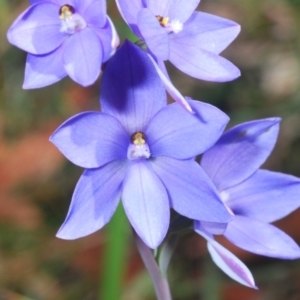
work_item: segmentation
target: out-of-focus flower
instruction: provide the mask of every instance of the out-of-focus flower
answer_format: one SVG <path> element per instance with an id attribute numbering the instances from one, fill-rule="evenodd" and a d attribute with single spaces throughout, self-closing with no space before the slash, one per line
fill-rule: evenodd
<path id="1" fill-rule="evenodd" d="M 270 118 L 244 123 L 235 127 L 223 134 L 219 141 L 202 156 L 201 165 L 216 187 L 223 202 L 234 217 L 228 224 L 220 224 L 195 221 L 195 230 L 207 239 L 210 252 L 216 264 L 234 279 L 248 286 L 255 287 L 253 279 L 242 263 L 223 247 L 213 240 L 212 234 L 222 234 L 235 245 L 250 252 L 266 256 L 285 259 L 293 259 L 300 258 L 300 248 L 290 237 L 270 223 L 282 218 L 298 208 L 300 204 L 300 179 L 286 174 L 259 169 L 271 152 L 277 139 L 280 118 Z"/>
<path id="2" fill-rule="evenodd" d="M 102 0 L 88 0 L 84 1 L 76 0 L 31 0 L 31 6 L 26 10 L 17 18 L 8 31 L 7 35 L 9 42 L 28 52 L 23 88 L 27 89 L 43 87 L 56 82 L 68 75 L 75 81 L 84 86 L 92 85 L 98 77 L 101 71 L 101 64 L 108 59 L 118 44 L 118 37 L 112 23 L 106 14 L 106 1 Z"/>
<path id="3" fill-rule="evenodd" d="M 102 112 L 88 112 L 80 114 L 68 120 L 52 135 L 51 140 L 68 159 L 79 166 L 86 168 L 76 187 L 67 218 L 58 233 L 58 238 L 75 239 L 92 233 L 104 226 L 111 218 L 121 198 L 126 213 L 134 229 L 148 246 L 154 248 L 158 246 L 165 236 L 169 225 L 170 207 L 186 217 L 211 222 L 228 222 L 232 217 L 219 199 L 216 189 L 201 168 L 193 159 L 197 154 L 202 153 L 214 144 L 221 134 L 228 121 L 228 117 L 215 107 L 196 101 L 188 101 L 196 114 L 191 114 L 182 109 L 177 103 L 166 105 L 166 94 L 161 82 L 151 62 L 142 50 L 127 41 L 108 62 L 101 84 L 101 102 Z"/>
<path id="4" fill-rule="evenodd" d="M 230 81 L 240 76 L 240 71 L 230 62 L 219 55 L 235 38 L 238 34 L 240 30 L 240 26 L 232 21 L 209 14 L 201 12 L 194 12 L 201 0 L 159 0 L 161 1 L 153 0 L 146 1 L 140 0 L 115 0 L 124 19 L 129 25 L 137 36 L 146 42 L 148 53 L 153 57 L 161 71 L 162 78 L 171 94 L 176 92 L 170 82 L 165 70 L 164 61 L 168 60 L 179 69 L 189 75 L 199 79 L 218 82 Z M 175 99 L 187 107 L 187 104 L 175 94 Z"/>

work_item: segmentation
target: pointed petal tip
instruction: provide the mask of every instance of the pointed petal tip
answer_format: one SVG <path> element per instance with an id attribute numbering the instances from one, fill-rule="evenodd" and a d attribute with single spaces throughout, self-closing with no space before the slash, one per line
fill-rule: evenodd
<path id="1" fill-rule="evenodd" d="M 243 124 L 248 124 L 252 126 L 250 128 L 249 126 L 249 133 L 250 135 L 252 130 L 252 134 L 262 135 L 266 133 L 273 127 L 277 127 L 278 129 L 274 130 L 278 133 L 276 135 L 278 134 L 279 126 L 281 119 L 280 117 L 270 117 L 272 118 L 267 118 L 258 120 L 250 121 Z M 259 125 L 260 126 L 255 126 L 255 124 Z M 252 123 L 253 124 L 253 128 L 252 125 Z M 237 127 L 240 125 L 236 126 Z"/>
<path id="2" fill-rule="evenodd" d="M 196 114 L 196 113 L 193 109 L 188 101 L 189 99 L 188 97 L 184 97 L 186 101 L 184 102 L 176 102 L 178 103 L 188 112 L 192 114 Z"/>
<path id="3" fill-rule="evenodd" d="M 62 225 L 62 226 L 58 231 L 55 236 L 60 239 L 67 240 L 73 240 L 81 238 L 86 236 L 89 234 L 75 234 L 65 230 L 64 227 L 64 225 Z M 94 232 L 89 233 L 91 234 Z"/>
<path id="4" fill-rule="evenodd" d="M 241 25 L 237 23 L 233 22 L 233 26 L 232 26 L 235 30 L 236 37 L 240 32 L 241 30 Z"/>
<path id="5" fill-rule="evenodd" d="M 188 100 L 188 97 L 184 97 L 175 87 L 172 83 L 168 75 L 167 76 L 167 71 L 164 72 L 158 64 L 150 54 L 149 53 L 147 54 L 156 70 L 166 90 L 169 94 L 182 108 L 191 113 L 194 114 L 194 112 L 187 100 Z M 164 65 L 163 63 L 163 68 L 165 68 Z"/>
<path id="6" fill-rule="evenodd" d="M 257 289 L 255 284 L 254 279 L 250 271 L 244 263 L 237 257 L 221 245 L 216 242 L 217 241 L 207 239 L 205 236 L 202 236 L 208 240 L 207 247 L 212 259 L 217 266 L 230 277 L 234 280 L 250 288 Z"/>
<path id="7" fill-rule="evenodd" d="M 16 47 L 18 46 L 14 43 L 13 33 L 12 35 L 13 28 L 13 24 L 12 24 L 7 31 L 6 34 L 7 41 L 12 45 Z"/>
<path id="8" fill-rule="evenodd" d="M 55 139 L 56 134 L 59 129 L 62 125 L 60 126 L 50 135 L 49 140 L 51 143 L 57 147 Z"/>
<path id="9" fill-rule="evenodd" d="M 129 220 L 136 232 L 146 245 L 154 249 L 159 245 L 166 235 L 168 230 L 170 219 L 170 210 L 168 202 L 168 195 L 166 190 L 159 177 L 154 172 L 149 164 L 141 162 L 129 164 L 128 165 L 126 176 L 123 183 L 122 200 L 125 212 Z"/>
<path id="10" fill-rule="evenodd" d="M 140 230 L 139 230 L 135 232 L 139 235 L 140 238 L 149 248 L 154 249 L 158 248 L 166 236 L 167 232 L 167 230 L 161 233 L 160 236 L 153 237 L 148 234 L 146 234 Z M 139 229 L 137 228 L 135 228 L 135 230 Z"/>
<path id="11" fill-rule="evenodd" d="M 56 235 L 56 237 L 64 240 L 73 240 L 77 238 L 78 237 L 71 236 L 68 234 L 64 233 L 64 230 L 61 228 L 60 228 Z"/>
<path id="12" fill-rule="evenodd" d="M 283 118 L 277 117 L 273 117 L 271 118 L 267 118 L 264 120 L 272 122 L 274 124 L 280 123 L 282 119 Z"/>
<path id="13" fill-rule="evenodd" d="M 140 238 L 149 248 L 154 249 L 158 248 L 161 244 L 165 238 L 167 234 L 168 227 L 166 226 L 165 230 L 160 232 L 160 235 L 154 237 L 152 234 L 152 236 L 148 233 L 143 232 L 143 231 L 136 227 L 137 228 L 132 227 L 135 229 L 136 233 Z M 129 220 L 131 219 L 128 216 Z"/>
<path id="14" fill-rule="evenodd" d="M 9 43 L 13 45 L 14 45 L 12 38 L 11 31 L 11 27 L 10 27 L 7 32 L 6 35 L 6 37 Z"/>
<path id="15" fill-rule="evenodd" d="M 159 240 L 154 241 L 152 240 L 148 240 L 144 239 L 141 235 L 140 237 L 143 241 L 149 248 L 153 249 L 153 250 L 158 248 L 164 239 L 166 237 L 164 236 Z"/>
<path id="16" fill-rule="evenodd" d="M 200 235 L 207 240 L 207 246 L 208 250 L 215 264 L 225 273 L 234 280 L 248 287 L 252 288 L 257 289 L 255 284 L 254 279 L 250 271 L 244 263 L 237 257 L 227 249 L 216 241 L 214 240 L 213 236 L 209 233 L 202 227 L 200 223 L 195 224 L 196 232 Z"/>
<path id="17" fill-rule="evenodd" d="M 191 107 L 195 115 L 204 122 L 205 122 L 209 121 L 208 116 L 209 111 L 213 115 L 215 120 L 215 125 L 218 121 L 218 134 L 213 141 L 213 145 L 212 143 L 206 150 L 213 146 L 220 137 L 223 132 L 225 128 L 228 124 L 230 120 L 229 116 L 223 112 L 219 109 L 212 105 L 198 100 L 194 100 L 190 98 L 187 98 L 187 102 Z M 204 113 L 204 109 L 207 109 L 206 113 Z"/>
<path id="18" fill-rule="evenodd" d="M 56 129 L 51 135 L 48 140 L 56 147 L 58 148 L 58 145 L 56 143 L 56 138 L 55 140 L 56 134 L 56 133 L 60 127 Z"/>
<path id="19" fill-rule="evenodd" d="M 235 65 L 231 65 L 233 66 L 231 71 L 229 75 L 223 79 L 222 78 L 220 82 L 225 82 L 232 81 L 240 77 L 241 76 L 241 72 Z"/>
<path id="20" fill-rule="evenodd" d="M 226 59 L 228 62 L 227 74 L 223 74 L 223 76 L 221 77 L 217 77 L 215 80 L 215 82 L 221 82 L 221 83 L 225 82 L 229 82 L 235 80 L 241 76 L 241 72 L 239 68 L 232 63 Z M 213 80 L 208 80 L 211 81 Z"/>
<path id="21" fill-rule="evenodd" d="M 189 45 L 176 44 L 176 45 L 171 47 L 170 55 L 169 60 L 173 65 L 183 72 L 195 78 L 206 81 L 219 82 L 227 82 L 232 81 L 240 76 L 241 74 L 240 70 L 231 62 L 227 59 L 219 55 L 208 50 Z"/>
<path id="22" fill-rule="evenodd" d="M 27 90 L 39 89 L 45 87 L 46 87 L 52 84 L 53 83 L 40 84 L 33 84 L 35 83 L 28 81 L 30 80 L 24 80 L 22 87 L 22 89 Z M 52 82 L 54 83 L 56 82 Z"/>
<path id="23" fill-rule="evenodd" d="M 71 79 L 75 81 L 75 82 L 83 87 L 88 87 L 93 85 L 97 80 L 101 74 L 102 73 L 101 69 L 101 65 L 100 68 L 97 73 L 96 75 L 95 73 L 93 77 L 91 76 L 88 78 L 83 79 L 75 78 L 69 74 L 68 75 Z"/>
<path id="24" fill-rule="evenodd" d="M 291 237 L 281 230 L 273 225 L 250 218 L 238 215 L 236 215 L 233 222 L 229 223 L 224 235 L 228 240 L 238 247 L 245 250 L 256 254 L 274 258 L 291 260 L 299 258 L 300 249 L 296 242 Z"/>
<path id="25" fill-rule="evenodd" d="M 22 86 L 22 89 L 25 90 L 33 89 L 36 87 L 32 87 L 28 85 L 24 82 Z"/>
<path id="26" fill-rule="evenodd" d="M 276 124 L 281 122 L 282 119 L 279 117 L 272 117 L 263 119 L 259 120 L 256 121 L 268 122 L 271 123 L 272 126 Z"/>
<path id="27" fill-rule="evenodd" d="M 194 114 L 198 113 L 197 112 L 201 115 L 202 110 L 203 112 L 203 107 L 199 107 L 201 106 L 199 105 L 209 107 L 215 111 L 217 111 L 219 115 L 218 118 L 218 120 L 222 119 L 222 121 L 224 124 L 224 129 L 230 120 L 230 117 L 222 111 L 216 107 L 208 103 L 200 101 L 201 100 L 195 100 L 189 97 L 185 97 L 186 100 Z"/>
<path id="28" fill-rule="evenodd" d="M 240 33 L 241 29 L 241 25 L 237 23 L 235 23 L 236 25 L 235 26 L 238 30 Z"/>
<path id="29" fill-rule="evenodd" d="M 81 82 L 83 83 L 77 82 L 77 83 L 84 87 L 88 87 L 94 84 L 98 77 L 99 77 L 100 73 L 99 74 L 96 79 L 89 82 Z"/>
<path id="30" fill-rule="evenodd" d="M 107 18 L 107 19 L 111 27 L 112 32 L 112 36 L 111 45 L 113 49 L 111 54 L 113 55 L 113 54 L 120 45 L 120 38 L 114 25 L 112 21 L 109 17 L 108 15 Z"/>
<path id="31" fill-rule="evenodd" d="M 299 259 L 300 257 L 300 250 L 299 246 L 296 250 L 296 248 L 292 249 L 288 249 L 290 250 L 289 253 L 285 253 L 285 255 L 281 257 L 278 257 L 283 259 L 292 260 Z"/>
<path id="32" fill-rule="evenodd" d="M 234 80 L 235 80 L 241 76 L 241 72 L 240 69 L 226 59 L 220 56 L 222 58 L 227 61 L 228 66 L 226 71 L 225 71 L 221 76 L 220 73 L 209 77 L 207 78 L 204 77 L 199 79 L 207 81 L 223 83 L 226 82 L 230 82 Z"/>

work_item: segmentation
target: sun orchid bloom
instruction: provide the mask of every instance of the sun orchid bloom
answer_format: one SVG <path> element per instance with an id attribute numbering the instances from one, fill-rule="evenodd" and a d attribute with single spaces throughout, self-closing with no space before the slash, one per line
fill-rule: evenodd
<path id="1" fill-rule="evenodd" d="M 195 221 L 195 231 L 207 239 L 209 251 L 215 263 L 226 273 L 234 279 L 247 286 L 255 288 L 253 278 L 249 270 L 235 256 L 214 240 L 212 234 L 218 234 L 221 228 L 225 237 L 236 246 L 253 253 L 275 258 L 288 259 L 295 259 L 300 258 L 300 249 L 293 239 L 276 227 L 269 224 L 284 217 L 300 207 L 300 179 L 290 175 L 259 169 L 273 149 L 276 142 L 279 129 L 280 118 L 271 118 L 243 123 L 225 132 L 214 146 L 204 153 L 200 164 L 216 187 L 223 202 L 234 217 L 224 228 L 224 224 L 207 223 L 200 221 Z"/>
<path id="2" fill-rule="evenodd" d="M 92 85 L 98 77 L 101 71 L 101 64 L 108 59 L 118 44 L 118 38 L 112 23 L 106 14 L 106 0 L 31 0 L 31 6 L 27 9 L 17 18 L 8 31 L 7 36 L 10 43 L 28 52 L 23 88 L 28 89 L 43 87 L 54 83 L 68 75 L 75 81 L 84 86 Z"/>
<path id="3" fill-rule="evenodd" d="M 211 147 L 220 136 L 229 118 L 219 110 L 211 105 L 192 100 L 188 101 L 196 114 L 191 114 L 181 108 L 177 103 L 166 105 L 166 95 L 164 87 L 147 55 L 139 48 L 127 41 L 108 62 L 101 83 L 101 104 L 102 112 L 86 112 L 73 117 L 60 126 L 50 139 L 68 159 L 77 165 L 86 168 L 76 187 L 67 218 L 58 233 L 58 238 L 73 239 L 85 236 L 94 232 L 102 227 L 109 221 L 116 209 L 120 199 L 131 224 L 137 233 L 149 247 L 156 248 L 166 235 L 169 226 L 170 208 L 191 219 L 197 218 L 209 222 L 228 222 L 232 217 L 220 200 L 214 187 L 199 165 L 194 161 L 194 157 Z"/>
<path id="4" fill-rule="evenodd" d="M 235 22 L 209 14 L 198 11 L 194 12 L 198 5 L 200 0 L 131 0 L 116 0 L 118 6 L 121 14 L 136 36 L 146 43 L 148 52 L 152 57 L 160 70 L 159 74 L 171 96 L 182 105 L 189 110 L 188 104 L 172 84 L 168 76 L 164 65 L 164 61 L 168 60 L 184 73 L 199 79 L 217 82 L 223 82 L 232 80 L 240 76 L 240 71 L 230 62 L 219 55 L 236 37 L 240 30 L 240 26 Z"/>

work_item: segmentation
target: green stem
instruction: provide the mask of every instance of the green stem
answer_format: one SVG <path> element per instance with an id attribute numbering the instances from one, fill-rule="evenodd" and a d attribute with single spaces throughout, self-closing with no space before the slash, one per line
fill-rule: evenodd
<path id="1" fill-rule="evenodd" d="M 102 276 L 100 284 L 99 296 L 98 300 L 115 299 L 121 299 L 122 291 L 122 282 L 124 277 L 124 273 L 126 266 L 126 262 L 128 250 L 128 239 L 130 231 L 124 211 L 122 205 L 120 204 L 116 212 L 108 225 L 107 224 L 106 233 L 108 237 L 108 241 L 102 261 L 102 266 L 100 271 L 102 272 Z"/>
<path id="2" fill-rule="evenodd" d="M 177 234 L 172 234 L 166 238 L 162 245 L 161 250 L 159 254 L 158 264 L 163 276 L 166 277 L 167 277 L 167 273 L 169 266 L 171 260 L 179 240 L 179 235 Z"/>
<path id="3" fill-rule="evenodd" d="M 156 262 L 152 252 L 144 243 L 136 233 L 134 231 L 134 236 L 137 247 L 145 266 L 148 271 L 153 283 L 157 298 L 157 300 L 172 300 L 168 281 L 166 277 L 164 277 L 159 268 Z"/>

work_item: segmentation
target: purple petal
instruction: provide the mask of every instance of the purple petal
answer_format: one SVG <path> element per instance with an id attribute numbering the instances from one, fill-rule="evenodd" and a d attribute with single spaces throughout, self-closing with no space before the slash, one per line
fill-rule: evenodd
<path id="1" fill-rule="evenodd" d="M 93 84 L 99 76 L 101 69 L 102 60 L 102 56 L 103 56 L 101 43 L 98 37 L 94 31 L 87 27 L 84 29 L 71 36 L 65 44 L 63 58 L 65 69 L 69 76 L 75 81 L 83 86 L 87 86 Z"/>
<path id="2" fill-rule="evenodd" d="M 29 1 L 31 5 L 44 2 L 48 2 L 48 3 L 50 2 L 55 4 L 59 6 L 59 7 L 67 3 L 66 2 L 65 0 L 29 0 Z M 75 0 L 68 0 L 68 4 L 72 5 L 73 7 L 74 5 L 74 1 L 77 1 Z M 90 1 L 95 1 L 93 0 L 87 0 Z"/>
<path id="3" fill-rule="evenodd" d="M 155 14 L 153 15 L 158 15 L 163 17 L 167 17 L 171 20 L 177 20 L 183 23 L 184 22 L 190 17 L 193 12 L 197 7 L 200 1 L 201 0 L 188 0 L 190 1 L 182 0 L 148 0 L 148 8 Z"/>
<path id="4" fill-rule="evenodd" d="M 235 216 L 234 220 L 228 223 L 224 236 L 234 244 L 239 247 L 250 252 L 266 256 L 284 259 L 295 259 L 300 257 L 300 249 L 293 239 L 277 228 L 275 226 L 245 217 L 239 216 Z"/>
<path id="5" fill-rule="evenodd" d="M 156 71 L 146 53 L 136 46 L 129 42 L 125 42 L 124 44 L 108 62 L 101 83 L 101 103 L 102 111 L 114 116 L 120 121 L 127 132 L 130 135 L 138 131 L 144 131 L 149 122 L 152 118 L 160 109 L 166 105 L 166 93 L 161 81 L 157 75 Z"/>
<path id="6" fill-rule="evenodd" d="M 44 1 L 52 2 L 56 2 L 56 0 L 49 1 L 47 0 L 29 0 L 30 4 L 32 5 L 37 3 L 46 2 Z"/>
<path id="7" fill-rule="evenodd" d="M 60 7 L 66 4 L 68 4 L 72 6 L 77 10 L 78 6 L 77 2 L 78 4 L 77 0 L 69 0 L 65 1 L 67 0 L 50 0 L 52 2 L 58 3 L 56 4 L 60 6 Z M 79 1 L 80 1 L 82 0 L 78 0 Z M 46 0 L 48 1 L 50 1 L 48 0 Z"/>
<path id="8" fill-rule="evenodd" d="M 122 198 L 125 211 L 134 229 L 145 243 L 151 248 L 157 248 L 165 236 L 168 230 L 170 215 L 170 210 L 168 202 L 168 195 L 163 185 L 152 169 L 150 164 L 146 161 L 130 162 L 123 185 Z"/>
<path id="9" fill-rule="evenodd" d="M 172 45 L 176 45 L 176 47 L 182 47 L 182 44 L 193 48 L 196 44 L 200 48 L 213 53 L 218 54 L 226 48 L 236 37 L 240 31 L 240 25 L 232 21 L 209 14 L 200 12 L 195 12 L 184 25 L 184 29 L 179 33 L 170 35 L 170 40 L 172 41 Z"/>
<path id="10" fill-rule="evenodd" d="M 182 0 L 169 0 L 170 5 L 167 14 L 165 16 L 170 18 L 170 20 L 177 20 L 181 22 L 182 23 L 186 22 L 190 17 L 200 2 L 200 0 L 188 0 L 190 1 Z M 154 1 L 157 2 L 161 2 L 159 1 Z"/>
<path id="11" fill-rule="evenodd" d="M 186 160 L 184 161 L 166 157 L 159 157 L 151 160 L 152 167 L 167 189 L 170 199 L 170 205 L 180 214 L 189 218 L 202 221 L 213 222 L 219 222 L 223 223 L 231 220 L 231 216 L 225 207 L 219 199 L 217 192 L 207 176 L 196 162 L 191 160 Z"/>
<path id="12" fill-rule="evenodd" d="M 221 82 L 230 81 L 235 79 L 240 76 L 240 71 L 230 62 L 224 58 L 218 55 L 203 49 L 198 44 L 188 45 L 184 44 L 180 45 L 176 43 L 172 40 L 170 40 L 170 55 L 169 60 L 179 69 L 183 72 L 193 77 L 204 80 L 208 81 Z"/>
<path id="13" fill-rule="evenodd" d="M 111 53 L 111 55 L 114 54 L 114 53 L 119 46 L 120 44 L 120 39 L 117 32 L 115 27 L 113 23 L 109 17 L 107 15 L 107 18 L 109 25 L 111 29 L 112 35 L 111 46 L 113 49 L 113 53 Z"/>
<path id="14" fill-rule="evenodd" d="M 204 154 L 201 161 L 201 165 L 205 171 L 214 183 L 219 191 L 221 191 L 242 182 L 254 173 L 265 161 L 271 152 L 275 144 L 278 134 L 280 118 L 270 118 L 268 119 L 258 120 L 244 123 L 231 129 L 224 134 L 222 136 L 216 144 Z"/>
<path id="15" fill-rule="evenodd" d="M 117 47 L 119 43 L 119 39 L 113 26 L 113 25 L 109 19 L 107 19 L 107 21 L 104 27 L 103 28 L 93 27 L 90 26 L 97 35 L 101 42 L 103 53 L 102 61 L 105 62 L 109 59 L 114 52 Z"/>
<path id="16" fill-rule="evenodd" d="M 108 223 L 116 209 L 120 199 L 122 182 L 124 178 L 127 162 L 114 161 L 100 168 L 85 171 L 79 180 L 75 189 L 69 211 L 65 221 L 57 233 L 57 237 L 64 239 L 76 239 L 90 234 L 98 230 Z"/>
<path id="17" fill-rule="evenodd" d="M 165 64 L 163 60 L 154 59 L 153 57 L 155 56 L 153 55 L 148 54 L 149 57 L 153 60 L 155 64 L 153 65 L 156 65 L 164 75 L 164 76 L 170 80 L 167 69 L 166 70 Z"/>
<path id="18" fill-rule="evenodd" d="M 198 221 L 194 223 L 201 223 L 201 227 L 207 232 L 211 234 L 217 235 L 221 235 L 225 232 L 228 223 L 223 223 L 205 222 L 204 221 L 198 222 Z"/>
<path id="19" fill-rule="evenodd" d="M 63 5 L 67 3 L 73 6 L 80 15 L 83 16 L 88 22 L 88 20 L 86 17 L 86 11 L 93 6 L 94 6 L 95 10 L 99 12 L 99 18 L 101 18 L 102 10 L 105 14 L 106 12 L 106 1 L 102 0 L 67 0 L 69 1 L 61 0 L 55 0 L 61 3 L 59 4 L 62 5 Z M 99 11 L 99 7 L 103 9 Z"/>
<path id="20" fill-rule="evenodd" d="M 216 241 L 199 228 L 197 230 L 195 227 L 195 231 L 200 235 L 207 240 L 207 244 L 208 250 L 215 264 L 224 272 L 230 277 L 234 280 L 244 285 L 252 288 L 257 289 L 255 285 L 254 279 L 250 271 L 242 261 Z"/>
<path id="21" fill-rule="evenodd" d="M 23 89 L 30 89 L 39 88 L 50 85 L 64 78 L 67 74 L 63 66 L 62 59 L 63 45 L 52 52 L 44 55 L 36 55 L 28 54 L 27 56 L 25 72 L 25 77 L 23 85 Z"/>
<path id="22" fill-rule="evenodd" d="M 175 87 L 172 83 L 169 77 L 165 68 L 164 63 L 163 61 L 159 61 L 157 62 L 153 59 L 151 55 L 149 55 L 149 57 L 153 64 L 159 76 L 163 83 L 165 88 L 172 98 L 178 103 L 185 109 L 189 112 L 193 112 L 188 102 L 180 93 Z"/>
<path id="23" fill-rule="evenodd" d="M 300 179 L 293 176 L 280 173 L 263 170 L 258 170 L 255 174 L 240 184 L 235 186 L 232 188 L 225 191 L 228 197 L 226 204 L 233 210 L 235 214 L 241 215 L 261 221 L 269 223 L 273 222 L 286 216 L 295 210 L 300 207 Z"/>
<path id="24" fill-rule="evenodd" d="M 147 8 L 143 8 L 143 9 L 139 11 L 137 18 L 137 23 L 140 31 L 147 45 L 151 51 L 157 57 L 163 60 L 167 60 L 169 57 L 170 48 L 169 50 L 169 39 L 168 34 L 165 29 L 161 26 L 153 13 Z"/>
<path id="25" fill-rule="evenodd" d="M 164 17 L 169 17 L 168 14 L 171 3 L 172 0 L 159 0 L 161 1 L 153 0 L 147 0 L 147 6 L 151 11 L 154 15 L 156 15 Z"/>
<path id="26" fill-rule="evenodd" d="M 151 121 L 145 132 L 149 146 L 154 157 L 159 156 L 167 156 L 179 159 L 186 159 L 194 157 L 202 153 L 214 144 L 221 135 L 225 127 L 229 120 L 228 116 L 215 107 L 211 105 L 197 101 L 191 100 L 188 102 L 195 113 L 192 114 L 184 110 L 176 103 L 167 106 L 158 112 Z M 180 120 L 180 122 L 174 122 L 174 120 Z"/>
<path id="27" fill-rule="evenodd" d="M 207 247 L 210 254 L 215 264 L 225 273 L 234 280 L 242 284 L 251 288 L 257 289 L 255 284 L 254 279 L 250 271 L 244 263 L 232 253 L 215 241 L 207 242 Z"/>
<path id="28" fill-rule="evenodd" d="M 102 0 L 98 1 L 93 1 L 89 0 L 89 5 L 85 4 L 85 6 L 83 16 L 88 26 L 96 27 L 100 28 L 104 27 L 105 23 L 107 22 L 106 9 L 106 1 Z M 87 1 L 86 0 L 82 1 L 82 0 L 79 2 L 83 4 Z"/>
<path id="29" fill-rule="evenodd" d="M 141 9 L 146 7 L 145 3 L 145 0 L 116 0 L 116 3 L 120 13 L 127 24 L 131 27 L 133 31 L 137 36 L 141 37 L 139 30 L 137 26 L 137 15 L 138 13 Z"/>
<path id="30" fill-rule="evenodd" d="M 43 1 L 52 2 L 56 3 L 59 7 L 68 4 L 74 7 L 75 11 L 83 17 L 88 21 L 86 18 L 87 15 L 85 14 L 87 10 L 88 9 L 93 5 L 95 9 L 95 10 L 99 12 L 99 18 L 103 17 L 101 15 L 103 11 L 105 15 L 106 13 L 106 1 L 104 0 L 54 0 L 30 0 L 34 2 L 39 2 Z M 100 11 L 99 7 L 103 8 Z"/>
<path id="31" fill-rule="evenodd" d="M 8 31 L 7 36 L 10 43 L 32 54 L 45 54 L 50 52 L 59 47 L 68 35 L 60 31 L 61 27 L 61 23 L 58 12 L 59 8 L 57 5 L 51 2 L 41 2 L 30 7 L 22 14 L 17 18 Z"/>
<path id="32" fill-rule="evenodd" d="M 85 168 L 96 168 L 114 160 L 127 160 L 127 149 L 130 142 L 129 138 L 120 123 L 114 118 L 106 114 L 97 112 L 85 112 L 77 115 L 68 120 L 57 129 L 50 138 L 50 141 L 55 144 L 66 157 L 75 164 Z"/>

